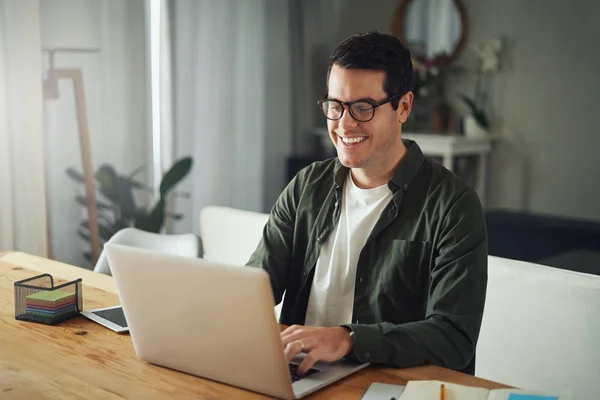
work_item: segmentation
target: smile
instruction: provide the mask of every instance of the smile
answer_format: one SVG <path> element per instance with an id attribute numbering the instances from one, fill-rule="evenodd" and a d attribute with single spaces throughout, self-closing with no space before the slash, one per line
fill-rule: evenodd
<path id="1" fill-rule="evenodd" d="M 357 144 L 367 139 L 367 137 L 340 137 L 340 138 L 344 144 L 348 145 Z"/>

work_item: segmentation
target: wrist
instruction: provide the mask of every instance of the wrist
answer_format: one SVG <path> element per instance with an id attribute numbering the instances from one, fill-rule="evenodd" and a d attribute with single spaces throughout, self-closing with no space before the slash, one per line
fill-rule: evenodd
<path id="1" fill-rule="evenodd" d="M 346 339 L 347 346 L 347 350 L 344 356 L 345 357 L 349 356 L 353 352 L 354 346 L 354 332 L 348 327 L 345 326 L 341 328 L 343 328 L 347 334 Z"/>

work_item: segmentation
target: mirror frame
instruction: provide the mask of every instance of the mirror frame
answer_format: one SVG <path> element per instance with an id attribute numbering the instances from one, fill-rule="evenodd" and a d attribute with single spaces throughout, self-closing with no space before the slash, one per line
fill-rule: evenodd
<path id="1" fill-rule="evenodd" d="M 461 35 L 453 53 L 448 56 L 439 56 L 432 60 L 435 66 L 444 66 L 448 65 L 458 57 L 464 48 L 468 34 L 468 19 L 466 9 L 460 0 L 448 0 L 453 2 L 456 7 L 460 17 L 461 25 Z M 405 19 L 408 7 L 414 0 L 402 0 L 396 9 L 394 15 L 392 30 L 393 35 L 398 38 L 405 47 L 412 52 L 406 43 L 405 33 Z"/>

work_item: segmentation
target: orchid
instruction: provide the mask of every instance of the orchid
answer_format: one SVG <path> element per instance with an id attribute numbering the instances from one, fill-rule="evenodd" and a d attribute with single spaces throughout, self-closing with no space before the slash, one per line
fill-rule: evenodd
<path id="1" fill-rule="evenodd" d="M 480 66 L 480 70 L 484 72 L 488 72 L 497 71 L 499 68 L 499 54 L 503 47 L 502 40 L 497 38 L 492 39 L 479 43 L 474 46 L 474 50 L 481 62 Z"/>
<path id="2" fill-rule="evenodd" d="M 477 56 L 479 63 L 475 88 L 475 93 L 473 99 L 462 94 L 461 98 L 470 109 L 471 113 L 477 122 L 479 126 L 485 129 L 489 129 L 489 122 L 485 112 L 485 103 L 488 97 L 488 93 L 491 77 L 493 73 L 499 70 L 500 66 L 500 54 L 504 46 L 502 40 L 498 38 L 493 38 L 476 44 L 473 49 Z"/>

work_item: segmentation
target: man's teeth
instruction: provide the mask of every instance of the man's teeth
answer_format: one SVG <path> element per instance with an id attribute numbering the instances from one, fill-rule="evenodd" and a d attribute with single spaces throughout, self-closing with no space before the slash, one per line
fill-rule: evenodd
<path id="1" fill-rule="evenodd" d="M 346 137 L 340 139 L 346 144 L 353 144 L 361 142 L 367 138 L 365 137 L 364 137 L 344 138 Z"/>

